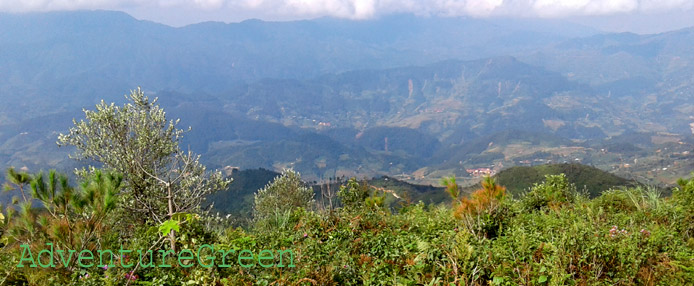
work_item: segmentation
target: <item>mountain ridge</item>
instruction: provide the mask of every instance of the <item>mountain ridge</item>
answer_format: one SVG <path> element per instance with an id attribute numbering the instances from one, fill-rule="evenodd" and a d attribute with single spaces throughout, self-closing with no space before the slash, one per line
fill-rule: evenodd
<path id="1" fill-rule="evenodd" d="M 50 156 L 41 153 L 54 143 L 54 133 L 70 126 L 69 114 L 81 118 L 80 108 L 91 108 L 100 100 L 120 102 L 125 91 L 141 85 L 149 96 L 157 96 L 170 115 L 182 118 L 182 125 L 194 127 L 183 141 L 214 167 L 236 166 L 278 169 L 294 166 L 313 179 L 342 175 L 388 175 L 403 174 L 431 179 L 449 172 L 463 175 L 466 168 L 504 164 L 510 166 L 533 160 L 599 162 L 602 169 L 611 170 L 645 156 L 659 158 L 655 151 L 661 143 L 682 142 L 678 148 L 685 148 L 690 129 L 694 80 L 687 76 L 693 67 L 688 55 L 691 29 L 651 35 L 601 34 L 580 29 L 548 37 L 565 26 L 561 23 L 517 19 L 489 20 L 398 15 L 357 22 L 328 18 L 287 22 L 246 21 L 239 23 L 204 23 L 175 28 L 133 18 L 122 13 L 101 11 L 16 15 L 0 14 L 1 28 L 2 34 L 15 36 L 0 38 L 0 66 L 0 97 L 6 104 L 0 107 L 1 164 L 32 167 Z M 610 138 L 635 132 L 660 143 L 637 147 L 610 145 L 621 152 L 605 157 L 599 146 Z M 52 114 L 65 123 L 51 122 L 51 128 L 35 128 L 37 118 Z M 507 136 L 510 131 L 525 135 L 525 139 Z M 643 161 L 669 168 L 655 159 Z M 51 158 L 52 166 L 68 164 Z M 26 19 L 43 18 L 51 19 L 32 23 Z M 79 26 L 83 18 L 89 26 Z M 672 158 L 662 158 L 673 165 Z"/>

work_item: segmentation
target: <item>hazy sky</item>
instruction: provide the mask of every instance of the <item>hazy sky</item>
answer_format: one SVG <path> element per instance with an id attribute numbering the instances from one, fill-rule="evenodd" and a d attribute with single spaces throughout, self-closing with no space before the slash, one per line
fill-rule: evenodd
<path id="1" fill-rule="evenodd" d="M 600 28 L 609 31 L 629 31 L 647 33 L 694 26 L 694 0 L 0 0 L 0 11 L 9 12 L 22 12 L 91 9 L 118 10 L 128 12 L 136 18 L 150 20 L 174 26 L 178 26 L 205 21 L 237 22 L 245 19 L 254 18 L 266 20 L 291 20 L 330 16 L 353 19 L 367 19 L 393 13 L 413 13 L 425 16 L 430 15 L 483 17 L 526 17 L 563 18 Z"/>

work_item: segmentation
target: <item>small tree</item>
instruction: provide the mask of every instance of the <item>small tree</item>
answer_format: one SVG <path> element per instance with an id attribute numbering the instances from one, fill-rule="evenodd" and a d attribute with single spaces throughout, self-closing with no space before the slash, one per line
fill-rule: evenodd
<path id="1" fill-rule="evenodd" d="M 195 155 L 191 152 L 178 153 L 162 166 L 155 165 L 153 173 L 146 174 L 158 182 L 152 191 L 141 194 L 134 194 L 133 199 L 139 206 L 148 211 L 150 216 L 156 223 L 161 224 L 171 219 L 177 214 L 198 212 L 200 207 L 206 196 L 214 191 L 227 188 L 232 179 L 223 179 L 221 172 L 214 172 L 208 176 L 206 172 L 206 167 L 199 163 L 199 155 Z M 169 234 L 171 249 L 175 250 L 175 237 L 173 229 Z"/>
<path id="2" fill-rule="evenodd" d="M 16 172 L 14 168 L 10 167 L 7 171 L 6 176 L 7 181 L 4 186 L 4 191 L 10 191 L 15 189 L 15 188 L 19 190 L 21 194 L 24 201 L 27 201 L 28 199 L 23 189 L 28 185 L 31 180 L 31 176 L 25 172 Z"/>
<path id="3" fill-rule="evenodd" d="M 58 146 L 74 146 L 78 150 L 69 157 L 79 160 L 91 160 L 101 163 L 106 168 L 124 174 L 125 184 L 123 191 L 125 196 L 143 195 L 149 192 L 154 184 L 148 173 L 153 174 L 155 166 L 165 165 L 165 161 L 178 151 L 178 143 L 184 131 L 176 128 L 177 121 L 166 121 L 165 113 L 158 105 L 155 99 L 150 101 L 139 88 L 134 90 L 126 97 L 130 102 L 120 107 L 113 103 L 107 104 L 102 100 L 100 104 L 96 105 L 96 111 L 84 110 L 85 120 L 73 121 L 74 125 L 67 134 L 58 134 Z M 131 198 L 124 198 L 125 206 L 129 211 L 139 214 L 150 211 L 137 206 Z M 75 170 L 78 175 L 86 176 L 88 169 Z"/>
<path id="4" fill-rule="evenodd" d="M 54 250 L 88 250 L 95 251 L 100 248 L 105 240 L 106 231 L 109 227 L 108 220 L 116 205 L 116 195 L 121 186 L 122 179 L 121 175 L 114 175 L 98 170 L 91 174 L 76 188 L 70 185 L 66 176 L 57 174 L 53 171 L 49 172 L 47 177 L 41 173 L 34 175 L 30 183 L 31 188 L 30 199 L 19 204 L 19 210 L 15 211 L 13 207 L 8 207 L 6 222 L 6 231 L 3 235 L 2 241 L 7 244 L 6 249 L 13 251 L 20 251 L 20 245 L 25 245 L 35 253 L 46 247 L 46 243 L 51 243 Z M 67 265 L 67 270 L 75 270 L 75 259 Z M 56 265 L 62 264 L 57 255 L 52 263 Z M 43 207 L 34 207 L 31 202 L 40 202 Z"/>
<path id="5" fill-rule="evenodd" d="M 302 181 L 299 173 L 290 169 L 283 171 L 281 175 L 276 178 L 269 184 L 256 192 L 254 199 L 254 218 L 259 221 L 267 219 L 279 214 L 290 212 L 298 208 L 302 208 L 306 209 L 310 207 L 313 202 L 314 193 L 312 189 L 308 188 Z"/>
<path id="6" fill-rule="evenodd" d="M 360 183 L 356 178 L 350 178 L 348 182 L 345 185 L 341 186 L 338 192 L 338 197 L 340 198 L 344 208 L 349 209 L 356 209 L 365 206 L 365 201 L 369 196 L 370 192 L 370 188 L 368 184 L 364 181 Z"/>
<path id="7" fill-rule="evenodd" d="M 123 190 L 123 206 L 127 212 L 155 223 L 159 224 L 179 213 L 197 211 L 206 195 L 218 190 L 226 188 L 230 180 L 224 179 L 219 171 L 208 174 L 204 166 L 199 163 L 199 156 L 180 150 L 179 143 L 184 131 L 175 127 L 180 120 L 167 120 L 164 111 L 157 105 L 157 99 L 150 101 L 139 88 L 126 97 L 130 102 L 121 107 L 102 102 L 96 106 L 96 111 L 85 110 L 85 119 L 78 122 L 73 119 L 75 126 L 70 129 L 68 134 L 59 134 L 58 141 L 59 146 L 76 146 L 77 152 L 70 157 L 80 160 L 89 159 L 99 162 L 106 168 L 123 174 L 125 183 Z M 87 174 L 89 170 L 83 169 L 76 172 L 82 175 Z"/>
<path id="8" fill-rule="evenodd" d="M 501 230 L 505 217 L 507 216 L 508 210 L 504 204 L 506 200 L 506 188 L 497 184 L 491 176 L 486 176 L 481 183 L 482 188 L 475 191 L 467 197 L 462 197 L 458 202 L 454 204 L 454 216 L 462 220 L 467 229 L 480 237 L 493 238 L 497 236 Z M 449 194 L 453 195 L 452 191 L 448 190 Z M 448 186 L 449 189 L 453 187 Z"/>
<path id="9" fill-rule="evenodd" d="M 456 183 L 456 179 L 453 175 L 449 177 L 444 177 L 441 179 L 441 183 L 445 188 L 446 192 L 448 193 L 452 200 L 454 206 L 458 203 L 460 202 L 459 197 L 460 193 L 458 184 Z"/>
<path id="10" fill-rule="evenodd" d="M 486 176 L 481 183 L 482 188 L 471 193 L 469 197 L 465 197 L 460 200 L 460 205 L 456 208 L 455 213 L 458 217 L 466 214 L 473 215 L 477 215 L 494 212 L 501 204 L 506 197 L 506 188 L 497 184 L 493 178 L 489 176 Z"/>

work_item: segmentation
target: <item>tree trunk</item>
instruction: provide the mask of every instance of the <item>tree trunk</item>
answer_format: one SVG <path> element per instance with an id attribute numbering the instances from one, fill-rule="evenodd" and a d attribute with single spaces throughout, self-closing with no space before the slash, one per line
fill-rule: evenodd
<path id="1" fill-rule="evenodd" d="M 167 198 L 168 200 L 168 213 L 169 219 L 173 219 L 173 213 L 174 215 L 173 208 L 173 199 L 172 192 L 170 184 L 167 184 L 167 188 L 168 194 Z M 175 252 L 176 252 L 175 241 L 175 234 L 173 228 L 171 231 L 170 229 L 169 237 L 171 249 Z"/>

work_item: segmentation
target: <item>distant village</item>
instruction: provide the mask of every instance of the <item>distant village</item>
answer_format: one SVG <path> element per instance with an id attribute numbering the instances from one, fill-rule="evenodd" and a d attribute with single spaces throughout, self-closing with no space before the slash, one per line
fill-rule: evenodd
<path id="1" fill-rule="evenodd" d="M 492 176 L 496 174 L 496 171 L 492 169 L 488 168 L 476 168 L 474 169 L 466 169 L 466 171 L 470 176 L 475 177 L 479 177 Z"/>

